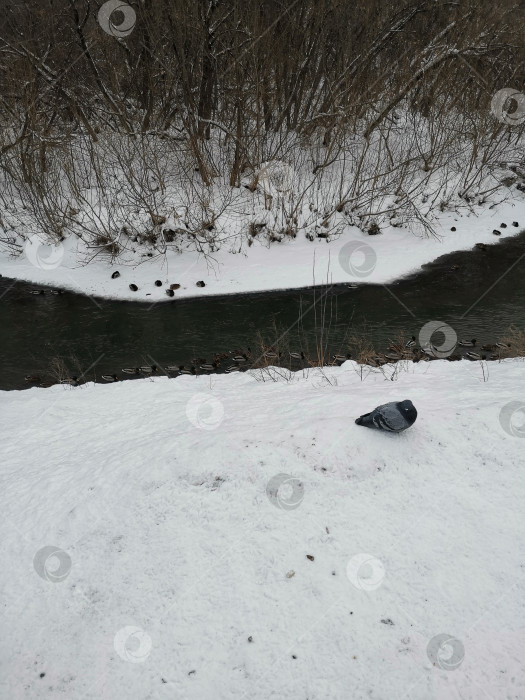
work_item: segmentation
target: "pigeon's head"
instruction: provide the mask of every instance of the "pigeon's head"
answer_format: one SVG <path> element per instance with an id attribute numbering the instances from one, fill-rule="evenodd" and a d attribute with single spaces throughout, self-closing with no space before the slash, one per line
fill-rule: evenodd
<path id="1" fill-rule="evenodd" d="M 417 411 L 413 404 L 410 400 L 405 400 L 398 403 L 397 406 L 400 412 L 406 419 L 409 423 L 413 423 L 417 417 Z"/>

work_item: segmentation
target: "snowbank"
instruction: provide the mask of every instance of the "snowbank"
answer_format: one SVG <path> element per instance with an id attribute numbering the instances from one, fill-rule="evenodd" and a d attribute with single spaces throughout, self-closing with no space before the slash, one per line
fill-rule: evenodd
<path id="1" fill-rule="evenodd" d="M 9 257 L 5 250 L 0 257 L 0 275 L 38 284 L 56 286 L 95 296 L 156 302 L 171 301 L 165 291 L 170 284 L 181 284 L 174 297 L 178 298 L 296 288 L 329 282 L 386 283 L 419 270 L 421 266 L 444 254 L 473 248 L 476 242 L 493 244 L 522 230 L 525 225 L 525 198 L 486 208 L 477 207 L 477 215 L 463 216 L 457 213 L 443 213 L 434 225 L 440 238 L 419 238 L 405 228 L 386 227 L 381 235 L 369 236 L 353 226 L 346 226 L 338 239 L 328 243 L 324 239 L 307 240 L 301 232 L 297 238 L 267 245 L 255 238 L 252 246 L 236 253 L 224 247 L 207 258 L 189 250 L 179 254 L 171 252 L 153 259 L 145 258 L 111 265 L 97 257 L 87 265 L 81 262 L 94 257 L 74 235 L 54 250 L 38 244 L 38 239 L 18 257 Z M 113 271 L 120 271 L 120 278 L 111 279 Z M 492 234 L 495 228 L 501 231 L 500 238 Z M 135 292 L 130 290 L 130 283 L 139 287 Z M 205 287 L 197 287 L 196 282 L 205 281 Z M 157 279 L 163 283 L 161 287 L 154 286 Z M 499 228 L 503 221 L 508 228 Z M 344 247 L 353 241 L 354 247 Z M 516 220 L 520 227 L 511 226 Z"/>
<path id="2" fill-rule="evenodd" d="M 524 497 L 522 402 L 523 360 L 489 364 L 485 382 L 480 363 L 438 361 L 413 365 L 389 382 L 382 373 L 347 362 L 341 367 L 295 374 L 292 381 L 256 381 L 251 374 L 145 380 L 105 386 L 59 387 L 0 393 L 4 418 L 0 428 L 4 614 L 2 645 L 4 698 L 134 698 L 369 699 L 507 699 L 525 697 L 523 610 Z M 415 426 L 402 435 L 379 434 L 354 425 L 353 418 L 385 401 L 410 397 L 420 413 Z"/>

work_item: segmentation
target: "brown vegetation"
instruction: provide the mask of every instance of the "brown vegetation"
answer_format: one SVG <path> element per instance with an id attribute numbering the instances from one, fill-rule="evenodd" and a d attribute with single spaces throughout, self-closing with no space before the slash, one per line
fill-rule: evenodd
<path id="1" fill-rule="evenodd" d="M 215 238 L 200 224 L 218 216 L 223 206 L 211 203 L 205 191 L 219 175 L 234 189 L 246 174 L 256 188 L 258 166 L 269 160 L 281 159 L 301 170 L 298 148 L 308 150 L 305 163 L 315 180 L 333 163 L 352 161 L 351 135 L 360 134 L 366 144 L 352 164 L 352 178 L 323 216 L 326 221 L 333 211 L 347 211 L 353 221 L 361 215 L 370 232 L 377 232 L 369 206 L 387 191 L 397 193 L 397 205 L 407 217 L 422 218 L 413 205 L 413 193 L 404 187 L 405 177 L 415 162 L 424 174 L 440 170 L 445 180 L 456 156 L 465 164 L 461 192 L 467 199 L 479 184 L 482 171 L 496 162 L 500 147 L 516 142 L 524 127 L 509 127 L 490 116 L 490 100 L 497 90 L 510 85 L 523 91 L 525 56 L 523 40 L 524 7 L 518 0 L 464 0 L 455 3 L 448 0 L 263 0 L 259 3 L 234 0 L 129 0 L 137 21 L 128 35 L 119 38 L 103 31 L 96 17 L 102 3 L 91 0 L 32 0 L 2 3 L 0 10 L 0 167 L 4 203 L 17 196 L 55 241 L 72 223 L 71 205 L 90 208 L 90 187 L 105 192 L 116 178 L 124 202 L 119 212 L 145 210 L 156 225 L 164 215 L 166 181 L 173 176 L 188 182 L 190 200 L 202 202 L 201 222 L 186 222 L 196 246 L 206 246 Z M 121 240 L 119 221 L 111 221 L 115 194 L 98 203 L 111 213 L 104 217 L 95 206 L 76 226 L 90 235 L 95 229 L 107 236 L 118 250 Z M 401 103 L 411 116 L 407 129 L 416 132 L 421 118 L 429 125 L 428 135 L 406 149 L 395 150 L 390 139 Z M 378 134 L 382 145 L 375 172 L 366 169 L 367 141 Z M 300 204 L 297 200 L 285 215 L 292 221 Z M 467 141 L 459 154 L 458 136 Z M 440 205 L 440 189 L 432 195 Z"/>

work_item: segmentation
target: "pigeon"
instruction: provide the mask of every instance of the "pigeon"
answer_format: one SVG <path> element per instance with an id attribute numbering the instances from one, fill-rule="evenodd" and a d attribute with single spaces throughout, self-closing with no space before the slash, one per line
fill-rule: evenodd
<path id="1" fill-rule="evenodd" d="M 356 419 L 355 423 L 358 425 L 390 432 L 401 432 L 413 425 L 417 417 L 417 412 L 414 406 L 410 400 L 405 400 L 400 402 L 392 402 L 376 407 L 371 413 L 365 414 Z"/>

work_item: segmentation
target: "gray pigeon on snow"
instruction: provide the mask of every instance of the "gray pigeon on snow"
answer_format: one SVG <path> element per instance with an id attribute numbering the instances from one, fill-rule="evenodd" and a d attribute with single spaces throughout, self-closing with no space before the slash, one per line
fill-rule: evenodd
<path id="1" fill-rule="evenodd" d="M 362 426 L 392 432 L 401 432 L 413 425 L 417 417 L 417 412 L 414 406 L 410 400 L 405 400 L 400 402 L 392 402 L 376 407 L 372 412 L 363 415 L 356 419 L 355 423 Z"/>

